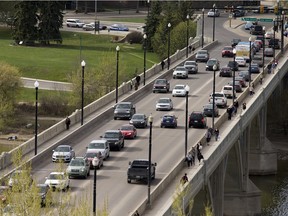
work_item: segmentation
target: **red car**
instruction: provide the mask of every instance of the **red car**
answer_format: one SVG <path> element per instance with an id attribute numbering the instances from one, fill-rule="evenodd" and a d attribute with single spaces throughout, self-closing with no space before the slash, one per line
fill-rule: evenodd
<path id="1" fill-rule="evenodd" d="M 225 46 L 222 51 L 222 57 L 233 57 L 234 56 L 233 51 L 233 47 L 229 46 Z"/>
<path id="2" fill-rule="evenodd" d="M 130 139 L 134 139 L 137 135 L 137 128 L 136 130 L 135 126 L 128 124 L 124 124 L 126 125 L 122 125 L 120 129 L 120 130 L 122 133 L 125 139 L 130 138 Z"/>

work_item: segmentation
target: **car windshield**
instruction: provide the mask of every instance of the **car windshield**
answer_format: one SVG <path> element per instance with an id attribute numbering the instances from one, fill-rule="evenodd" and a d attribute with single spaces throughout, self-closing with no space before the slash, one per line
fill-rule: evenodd
<path id="1" fill-rule="evenodd" d="M 104 149 L 105 145 L 104 147 L 104 143 L 91 143 L 88 145 L 88 149 Z"/>
<path id="2" fill-rule="evenodd" d="M 197 54 L 204 55 L 208 54 L 207 53 L 206 51 L 198 51 Z"/>
<path id="3" fill-rule="evenodd" d="M 56 148 L 55 151 L 56 152 L 69 152 L 70 151 L 70 147 L 64 146 L 60 146 Z"/>
<path id="4" fill-rule="evenodd" d="M 216 60 L 212 59 L 214 60 L 209 60 L 207 63 L 207 65 L 213 65 L 217 64 L 217 60 Z"/>
<path id="5" fill-rule="evenodd" d="M 144 119 L 144 116 L 142 115 L 137 114 L 133 115 L 132 119 L 136 119 L 137 120 L 142 119 L 140 120 Z"/>
<path id="6" fill-rule="evenodd" d="M 227 90 L 232 90 L 232 87 L 225 87 L 222 89 Z"/>
<path id="7" fill-rule="evenodd" d="M 158 84 L 166 84 L 166 80 L 156 80 L 155 83 Z"/>
<path id="8" fill-rule="evenodd" d="M 164 99 L 166 98 L 162 99 L 159 99 L 158 103 L 169 103 L 169 99 Z"/>
<path id="9" fill-rule="evenodd" d="M 186 68 L 184 67 L 178 67 L 174 70 L 181 71 L 186 71 Z"/>
<path id="10" fill-rule="evenodd" d="M 70 166 L 84 166 L 84 161 L 82 160 L 73 160 L 70 162 Z"/>
<path id="11" fill-rule="evenodd" d="M 191 116 L 191 118 L 196 119 L 202 119 L 202 114 L 200 113 L 192 113 Z"/>
<path id="12" fill-rule="evenodd" d="M 196 65 L 196 62 L 188 61 L 184 63 L 186 64 L 184 65 Z"/>
<path id="13" fill-rule="evenodd" d="M 106 138 L 118 138 L 119 136 L 119 134 L 118 133 L 110 132 L 106 132 L 104 136 Z"/>
<path id="14" fill-rule="evenodd" d="M 123 109 L 130 109 L 130 104 L 118 104 L 116 108 Z"/>
<path id="15" fill-rule="evenodd" d="M 89 152 L 87 153 L 86 153 L 85 157 L 88 158 L 92 158 L 97 157 L 98 152 Z"/>
<path id="16" fill-rule="evenodd" d="M 123 126 L 119 129 L 122 130 L 133 130 L 133 127 L 131 126 Z"/>
<path id="17" fill-rule="evenodd" d="M 215 97 L 224 97 L 222 93 L 215 93 Z"/>
<path id="18" fill-rule="evenodd" d="M 59 179 L 58 180 L 64 179 L 64 175 L 62 174 L 49 174 L 48 179 L 55 180 Z"/>
<path id="19" fill-rule="evenodd" d="M 164 115 L 163 120 L 173 120 L 174 118 L 174 116 L 165 116 Z"/>
<path id="20" fill-rule="evenodd" d="M 235 61 L 244 61 L 244 58 L 238 57 L 237 58 L 236 56 Z"/>
<path id="21" fill-rule="evenodd" d="M 232 47 L 224 47 L 223 50 L 233 50 Z M 233 42 L 234 42 L 234 41 L 233 40 Z"/>
<path id="22" fill-rule="evenodd" d="M 177 85 L 173 88 L 176 89 L 183 89 L 186 88 L 182 85 Z"/>

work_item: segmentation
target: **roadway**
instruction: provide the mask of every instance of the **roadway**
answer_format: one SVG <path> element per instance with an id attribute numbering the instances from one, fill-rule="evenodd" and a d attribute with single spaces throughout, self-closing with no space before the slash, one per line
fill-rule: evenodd
<path id="1" fill-rule="evenodd" d="M 152 153 L 152 161 L 157 162 L 156 179 L 152 183 L 151 191 L 172 168 L 180 159 L 184 157 L 184 134 L 185 112 L 185 98 L 173 98 L 170 94 L 153 94 L 151 89 L 151 94 L 143 95 L 143 100 L 137 101 L 136 106 L 137 113 L 153 114 L 154 120 L 153 124 Z M 129 161 L 140 158 L 148 158 L 148 144 L 149 128 L 144 129 L 138 129 L 138 137 L 134 140 L 125 140 L 125 147 L 119 152 L 111 152 L 111 157 L 104 162 L 104 167 L 98 171 L 97 180 L 97 208 L 103 205 L 105 199 L 108 199 L 108 209 L 111 216 L 116 215 L 129 215 L 143 200 L 147 195 L 147 186 L 144 184 L 128 184 L 126 174 Z M 190 86 L 189 102 L 189 113 L 195 110 L 202 110 L 202 108 L 208 101 L 208 96 L 212 91 L 213 71 L 205 71 L 205 63 L 199 63 L 199 73 L 195 75 L 189 75 L 189 78 L 185 80 L 171 80 L 172 89 L 177 84 L 187 84 Z M 111 118 L 97 125 L 75 139 L 65 143 L 73 146 L 77 156 L 83 156 L 86 150 L 86 147 L 91 140 L 99 138 L 107 129 L 117 129 L 123 124 L 127 123 L 127 120 L 113 120 L 113 115 Z M 222 67 L 233 58 L 221 58 L 221 51 L 224 45 L 230 45 L 231 38 L 240 38 L 247 41 L 249 37 L 240 36 L 223 28 L 223 24 L 227 19 L 227 17 L 216 18 L 216 38 L 219 42 L 217 46 L 210 51 L 210 57 L 219 58 Z M 178 116 L 178 129 L 160 128 L 160 122 L 161 116 L 167 112 L 154 111 L 156 102 L 160 97 L 169 97 L 173 99 L 174 106 L 174 110 L 169 112 Z M 48 173 L 57 170 L 59 166 L 51 161 L 52 151 L 42 158 L 42 162 L 34 166 L 32 173 L 37 182 L 43 183 Z M 85 191 L 92 203 L 93 173 L 91 170 L 91 175 L 87 180 L 79 179 L 71 179 L 71 195 L 79 197 Z M 188 136 L 188 149 L 203 136 L 206 131 L 205 129 L 194 129 L 190 128 Z M 216 91 L 220 91 L 223 85 L 233 78 L 220 78 L 217 71 L 216 80 Z M 205 17 L 205 27 L 208 27 L 212 22 L 212 18 Z M 205 35 L 212 36 L 212 28 L 205 28 Z M 227 109 L 221 109 L 219 113 L 223 113 Z M 209 118 L 208 124 L 211 125 L 211 119 Z"/>

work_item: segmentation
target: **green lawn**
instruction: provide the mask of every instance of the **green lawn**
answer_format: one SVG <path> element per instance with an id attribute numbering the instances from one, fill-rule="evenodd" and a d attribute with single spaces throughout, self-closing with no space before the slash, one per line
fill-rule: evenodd
<path id="1" fill-rule="evenodd" d="M 116 65 L 116 53 L 115 49 L 118 44 L 121 48 L 120 53 L 120 62 L 119 70 L 121 73 L 121 64 L 125 69 L 124 73 L 130 76 L 134 73 L 137 67 L 138 72 L 143 71 L 143 52 L 141 44 L 132 44 L 132 45 L 124 43 L 119 44 L 111 42 L 113 36 L 105 35 L 97 35 L 82 33 L 62 32 L 63 44 L 59 45 L 54 44 L 48 47 L 29 47 L 17 45 L 13 45 L 10 29 L 2 27 L 0 29 L 0 46 L 1 50 L 0 55 L 1 60 L 19 68 L 22 76 L 27 77 L 59 81 L 67 81 L 67 76 L 71 71 L 80 70 L 80 52 L 88 67 L 97 67 L 101 60 L 101 58 L 96 58 L 108 52 L 111 53 L 111 58 L 115 58 L 115 63 Z M 155 53 L 147 53 L 147 69 L 160 61 Z M 111 67 L 116 67 L 113 64 Z"/>

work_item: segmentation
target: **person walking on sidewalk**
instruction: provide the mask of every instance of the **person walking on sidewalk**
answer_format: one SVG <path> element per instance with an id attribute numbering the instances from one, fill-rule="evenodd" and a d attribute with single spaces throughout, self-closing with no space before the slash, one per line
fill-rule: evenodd
<path id="1" fill-rule="evenodd" d="M 68 115 L 65 121 L 67 131 L 68 130 L 69 130 L 71 122 L 70 117 L 69 119 Z"/>
<path id="2" fill-rule="evenodd" d="M 215 140 L 218 141 L 219 137 L 219 129 L 217 127 L 215 130 Z"/>
<path id="3" fill-rule="evenodd" d="M 191 165 L 192 167 L 192 156 L 190 152 L 189 151 L 186 157 L 186 162 L 187 160 L 188 169 Z"/>
<path id="4" fill-rule="evenodd" d="M 188 182 L 187 172 L 186 174 L 185 172 L 184 177 L 183 175 L 180 181 L 180 182 L 183 186 L 186 182 Z"/>
<path id="5" fill-rule="evenodd" d="M 250 97 L 251 95 L 252 97 L 254 90 L 254 88 L 252 84 L 249 88 Z"/>
<path id="6" fill-rule="evenodd" d="M 162 70 L 164 70 L 165 64 L 164 60 L 162 60 L 161 63 Z"/>

